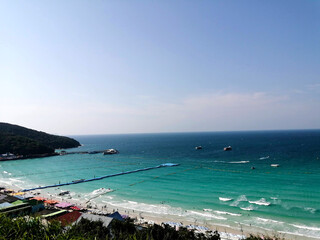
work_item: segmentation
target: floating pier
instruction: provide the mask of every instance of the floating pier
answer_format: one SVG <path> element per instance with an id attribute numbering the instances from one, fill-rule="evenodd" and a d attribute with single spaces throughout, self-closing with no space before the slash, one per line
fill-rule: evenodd
<path id="1" fill-rule="evenodd" d="M 170 167 L 179 166 L 179 164 L 171 163 L 165 163 L 154 167 L 150 167 L 141 169 L 133 170 L 119 173 L 102 176 L 89 179 L 83 179 L 66 183 L 57 184 L 45 186 L 41 186 L 33 188 L 21 190 L 23 192 L 31 191 L 36 190 L 50 188 L 64 186 L 69 185 L 76 184 L 93 181 L 105 179 L 106 178 L 118 176 L 128 174 L 144 171 L 160 168 L 165 167 Z"/>

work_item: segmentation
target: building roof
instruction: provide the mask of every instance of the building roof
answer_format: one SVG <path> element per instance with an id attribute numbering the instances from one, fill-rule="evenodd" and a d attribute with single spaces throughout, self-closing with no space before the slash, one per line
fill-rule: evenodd
<path id="1" fill-rule="evenodd" d="M 95 215 L 93 214 L 83 213 L 80 218 L 78 218 L 77 222 L 78 222 L 83 218 L 87 219 L 91 221 L 101 221 L 103 222 L 103 226 L 108 227 L 113 220 L 113 218 L 104 216 Z"/>
<path id="2" fill-rule="evenodd" d="M 109 215 L 107 216 L 109 217 L 120 221 L 124 221 L 124 218 L 120 215 L 121 214 L 117 211 Z"/>
<path id="3" fill-rule="evenodd" d="M 61 222 L 62 226 L 65 226 L 70 224 L 78 220 L 79 218 L 79 217 L 83 214 L 78 211 L 74 211 L 70 212 L 66 212 L 68 213 L 62 215 L 55 218 L 53 219 L 56 220 L 57 220 Z"/>

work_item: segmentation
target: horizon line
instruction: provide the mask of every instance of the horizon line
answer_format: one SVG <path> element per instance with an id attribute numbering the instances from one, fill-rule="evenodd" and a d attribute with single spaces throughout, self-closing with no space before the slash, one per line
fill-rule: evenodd
<path id="1" fill-rule="evenodd" d="M 320 128 L 302 128 L 300 129 L 270 129 L 250 130 L 224 130 L 204 131 L 191 131 L 163 132 L 144 132 L 146 133 L 141 132 L 121 133 L 111 133 L 91 134 L 67 134 L 67 136 L 94 136 L 113 135 L 133 135 L 138 134 L 136 135 L 153 134 L 176 134 L 195 133 L 223 133 L 242 132 L 272 132 L 279 131 L 277 132 L 284 131 L 320 131 Z"/>

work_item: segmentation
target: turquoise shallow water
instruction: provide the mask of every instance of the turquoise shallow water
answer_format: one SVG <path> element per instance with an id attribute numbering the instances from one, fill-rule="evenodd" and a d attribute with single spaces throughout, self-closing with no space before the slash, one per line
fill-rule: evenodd
<path id="1" fill-rule="evenodd" d="M 0 162 L 0 184 L 12 184 L 21 188 L 25 188 L 68 182 L 77 179 L 84 179 L 157 165 L 168 162 L 179 163 L 179 167 L 163 168 L 109 178 L 97 181 L 67 186 L 61 188 L 72 191 L 79 200 L 87 198 L 93 191 L 102 187 L 117 190 L 112 193 L 99 197 L 96 201 L 101 203 L 162 215 L 172 215 L 178 218 L 210 225 L 212 224 L 236 228 L 248 226 L 264 229 L 271 229 L 300 236 L 320 239 L 320 131 L 304 131 L 231 132 L 211 133 L 147 134 L 84 136 L 75 136 L 84 146 L 67 151 L 88 151 L 116 148 L 121 154 L 113 155 L 91 154 L 78 154 L 52 157 L 48 158 Z M 224 147 L 230 145 L 233 151 L 223 151 Z M 203 150 L 195 150 L 195 146 L 203 146 Z M 281 164 L 278 168 L 271 167 L 271 164 Z M 224 197 L 232 200 L 222 201 Z"/>

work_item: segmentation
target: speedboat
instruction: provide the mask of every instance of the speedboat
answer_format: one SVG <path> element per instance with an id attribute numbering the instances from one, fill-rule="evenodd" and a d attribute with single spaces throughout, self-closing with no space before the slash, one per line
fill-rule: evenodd
<path id="1" fill-rule="evenodd" d="M 111 154 L 115 154 L 119 153 L 119 151 L 115 149 L 108 149 L 104 151 L 103 154 L 106 155 Z"/>
<path id="2" fill-rule="evenodd" d="M 230 146 L 227 147 L 226 148 L 225 146 L 224 151 L 228 151 L 232 150 L 232 147 Z"/>
<path id="3" fill-rule="evenodd" d="M 277 164 L 271 164 L 271 167 L 279 167 L 281 165 Z"/>
<path id="4" fill-rule="evenodd" d="M 199 146 L 195 147 L 196 150 L 198 150 L 202 149 L 202 146 Z"/>

